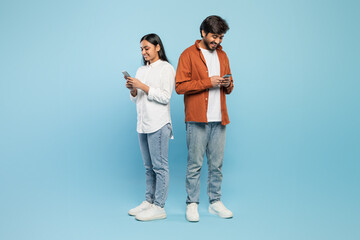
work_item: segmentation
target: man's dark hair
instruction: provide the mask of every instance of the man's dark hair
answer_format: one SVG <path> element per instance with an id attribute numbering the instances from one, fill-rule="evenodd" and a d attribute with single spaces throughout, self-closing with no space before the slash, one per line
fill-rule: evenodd
<path id="1" fill-rule="evenodd" d="M 162 60 L 169 62 L 166 56 L 164 47 L 160 38 L 157 34 L 153 33 L 151 33 L 146 35 L 141 38 L 140 43 L 144 40 L 148 41 L 149 42 L 155 46 L 156 47 L 159 43 L 160 49 L 159 54 L 159 58 Z M 147 65 L 147 61 L 143 58 L 143 64 L 146 65 Z"/>
<path id="2" fill-rule="evenodd" d="M 221 34 L 225 34 L 229 29 L 229 27 L 226 21 L 220 17 L 215 15 L 211 15 L 213 16 L 208 16 L 202 23 L 200 27 L 200 33 L 202 38 L 202 30 L 204 30 L 206 36 L 209 33 Z"/>

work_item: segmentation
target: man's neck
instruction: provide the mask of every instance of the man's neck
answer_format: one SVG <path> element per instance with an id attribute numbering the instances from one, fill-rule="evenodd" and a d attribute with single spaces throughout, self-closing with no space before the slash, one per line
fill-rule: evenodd
<path id="1" fill-rule="evenodd" d="M 202 39 L 199 43 L 199 46 L 200 48 L 208 50 L 203 40 Z"/>
<path id="2" fill-rule="evenodd" d="M 206 50 L 212 53 L 216 51 L 216 49 L 213 50 L 208 48 L 204 42 L 204 40 L 201 40 L 199 43 L 199 44 L 200 49 Z"/>

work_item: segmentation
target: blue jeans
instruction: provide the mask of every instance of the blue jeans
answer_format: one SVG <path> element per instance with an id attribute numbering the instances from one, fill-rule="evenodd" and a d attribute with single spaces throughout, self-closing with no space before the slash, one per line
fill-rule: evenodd
<path id="1" fill-rule="evenodd" d="M 186 203 L 199 203 L 200 187 L 200 173 L 205 153 L 205 151 L 207 156 L 208 172 L 207 191 L 210 203 L 213 203 L 220 200 L 221 196 L 222 170 L 224 152 L 225 144 L 226 126 L 222 126 L 220 122 L 201 123 L 193 122 L 186 122 L 187 136 L 188 158 L 187 166 L 186 183 L 187 198 Z"/>
<path id="2" fill-rule="evenodd" d="M 146 180 L 146 188 L 145 199 L 149 202 L 161 207 L 164 207 L 168 192 L 169 182 L 168 150 L 169 141 L 172 131 L 171 125 L 172 124 L 168 123 L 156 132 L 147 134 L 139 133 L 139 142 L 145 168 Z"/>

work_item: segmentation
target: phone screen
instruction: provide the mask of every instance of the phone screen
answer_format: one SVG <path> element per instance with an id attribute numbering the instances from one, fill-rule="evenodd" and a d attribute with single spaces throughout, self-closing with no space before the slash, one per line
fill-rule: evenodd
<path id="1" fill-rule="evenodd" d="M 131 77 L 127 71 L 124 71 L 122 72 L 125 77 L 126 78 Z"/>

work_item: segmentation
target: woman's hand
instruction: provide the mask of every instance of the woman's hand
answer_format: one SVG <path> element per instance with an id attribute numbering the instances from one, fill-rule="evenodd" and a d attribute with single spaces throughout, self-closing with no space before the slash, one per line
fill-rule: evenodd
<path id="1" fill-rule="evenodd" d="M 131 83 L 126 79 L 126 86 L 130 91 L 134 89 Z"/>
<path id="2" fill-rule="evenodd" d="M 133 85 L 129 82 L 128 78 L 124 77 L 126 79 L 126 83 L 125 86 L 129 89 L 132 96 L 135 97 L 137 94 L 137 89 L 133 87 Z"/>
<path id="3" fill-rule="evenodd" d="M 142 82 L 135 78 L 129 77 L 127 79 L 127 85 L 131 86 L 133 88 L 141 88 Z"/>
<path id="4" fill-rule="evenodd" d="M 136 78 L 128 77 L 127 80 L 126 85 L 131 91 L 131 87 L 133 89 L 139 89 L 143 90 L 146 94 L 148 94 L 149 88 L 149 87 Z"/>

